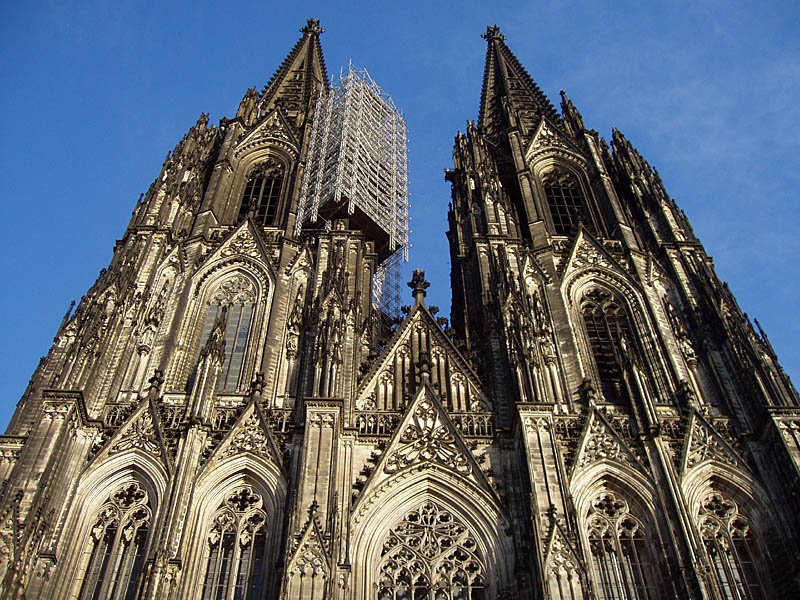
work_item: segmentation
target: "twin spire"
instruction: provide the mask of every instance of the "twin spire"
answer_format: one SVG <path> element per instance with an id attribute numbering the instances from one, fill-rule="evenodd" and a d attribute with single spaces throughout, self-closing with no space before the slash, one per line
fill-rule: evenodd
<path id="1" fill-rule="evenodd" d="M 320 41 L 320 34 L 324 32 L 318 19 L 308 19 L 306 25 L 300 29 L 302 36 L 283 61 L 262 91 L 261 105 L 267 107 L 272 104 L 280 103 L 286 113 L 300 110 L 308 105 L 318 91 L 328 86 L 328 76 Z"/>
<path id="2" fill-rule="evenodd" d="M 490 25 L 482 36 L 488 42 L 478 122 L 479 127 L 488 135 L 497 134 L 509 127 L 510 112 L 518 120 L 525 131 L 532 132 L 544 116 L 557 125 L 561 123 L 561 118 L 553 105 L 505 43 L 505 38 L 497 25 Z M 279 103 L 287 114 L 305 108 L 317 92 L 328 85 L 328 76 L 320 41 L 320 34 L 324 32 L 318 19 L 309 19 L 304 27 L 300 29 L 302 36 L 288 54 L 261 93 L 261 106 L 266 107 Z"/>
<path id="3" fill-rule="evenodd" d="M 483 131 L 490 135 L 498 133 L 509 125 L 507 111 L 512 110 L 525 129 L 531 132 L 543 116 L 557 124 L 561 122 L 559 115 L 547 97 L 505 43 L 505 38 L 497 25 L 490 25 L 482 36 L 488 43 L 478 123 Z"/>

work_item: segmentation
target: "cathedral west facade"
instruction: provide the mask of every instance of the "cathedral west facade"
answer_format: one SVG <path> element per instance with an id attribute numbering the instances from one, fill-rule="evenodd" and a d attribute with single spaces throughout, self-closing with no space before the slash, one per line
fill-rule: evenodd
<path id="1" fill-rule="evenodd" d="M 108 268 L 60 327 L 0 441 L 0 595 L 7 598 L 399 599 L 590 598 L 790 598 L 800 596 L 800 399 L 762 331 L 754 331 L 655 171 L 618 130 L 609 145 L 589 128 L 565 94 L 557 112 L 510 50 L 497 27 L 489 27 L 479 118 L 455 138 L 448 230 L 453 298 L 449 323 L 427 307 L 425 273 L 415 271 L 408 305 L 394 321 L 377 297 L 387 266 L 407 242 L 404 129 L 384 99 L 348 79 L 335 97 L 325 69 L 318 22 L 312 20 L 264 90 L 248 89 L 234 117 L 212 127 L 203 115 L 165 160 L 162 172 L 138 204 Z M 374 156 L 366 140 L 391 140 Z"/>

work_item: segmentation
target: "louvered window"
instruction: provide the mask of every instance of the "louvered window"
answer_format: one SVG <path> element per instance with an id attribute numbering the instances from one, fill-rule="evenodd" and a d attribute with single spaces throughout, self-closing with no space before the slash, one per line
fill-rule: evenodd
<path id="1" fill-rule="evenodd" d="M 263 226 L 272 226 L 276 224 L 276 217 L 281 198 L 284 179 L 283 166 L 274 161 L 266 161 L 256 166 L 249 174 L 246 183 L 239 214 L 239 221 L 251 215 L 256 223 Z"/>
<path id="2" fill-rule="evenodd" d="M 589 343 L 599 378 L 603 397 L 608 402 L 617 403 L 626 402 L 626 394 L 622 374 L 622 366 L 627 352 L 633 352 L 633 339 L 629 321 L 624 309 L 614 296 L 602 290 L 595 289 L 587 293 L 581 305 L 581 310 Z"/>
<path id="3" fill-rule="evenodd" d="M 558 170 L 552 170 L 545 174 L 542 181 L 554 229 L 556 235 L 568 236 L 575 233 L 579 222 L 586 224 L 587 218 L 585 204 L 580 185 L 576 177 L 570 173 Z"/>

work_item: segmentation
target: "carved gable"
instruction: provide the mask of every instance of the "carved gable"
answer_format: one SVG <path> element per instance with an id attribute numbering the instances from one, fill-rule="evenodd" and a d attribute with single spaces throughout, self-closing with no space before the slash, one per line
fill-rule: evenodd
<path id="1" fill-rule="evenodd" d="M 307 522 L 296 536 L 292 546 L 291 555 L 287 568 L 287 572 L 290 577 L 297 575 L 314 577 L 321 576 L 325 578 L 329 577 L 331 568 L 327 547 L 323 538 L 321 528 L 316 515 L 316 506 L 312 505 Z"/>
<path id="2" fill-rule="evenodd" d="M 432 388 L 449 410 L 454 412 L 487 411 L 490 407 L 489 399 L 480 386 L 477 376 L 464 358 L 444 333 L 426 307 L 416 305 L 388 345 L 388 349 L 371 368 L 358 388 L 356 398 L 356 409 L 360 411 L 381 410 L 400 410 L 409 402 L 412 390 L 416 390 L 421 371 L 429 371 Z"/>
<path id="3" fill-rule="evenodd" d="M 587 422 L 573 468 L 573 474 L 600 461 L 610 461 L 627 465 L 646 472 L 636 455 L 620 435 L 598 410 L 593 409 Z"/>
<path id="4" fill-rule="evenodd" d="M 582 228 L 576 237 L 573 247 L 568 257 L 561 266 L 563 276 L 578 270 L 591 268 L 600 268 L 615 272 L 627 279 L 631 278 L 623 267 L 602 245 Z"/>
<path id="5" fill-rule="evenodd" d="M 289 150 L 296 155 L 298 150 L 298 143 L 291 128 L 279 106 L 265 116 L 254 128 L 243 136 L 236 147 L 234 155 L 238 157 L 255 148 L 268 145 L 278 145 Z"/>
<path id="6" fill-rule="evenodd" d="M 266 265 L 270 265 L 271 257 L 271 252 L 266 246 L 250 220 L 246 219 L 243 223 L 231 232 L 218 248 L 213 251 L 207 258 L 205 263 L 210 264 L 220 260 L 240 258 L 256 259 Z"/>
<path id="7" fill-rule="evenodd" d="M 530 160 L 534 159 L 537 155 L 554 150 L 562 153 L 566 152 L 575 158 L 579 158 L 583 162 L 582 155 L 580 151 L 558 127 L 549 122 L 546 118 L 542 118 L 526 150 L 526 158 Z"/>
<path id="8" fill-rule="evenodd" d="M 244 410 L 237 421 L 223 439 L 210 458 L 209 462 L 221 461 L 243 453 L 248 453 L 259 456 L 281 468 L 281 454 L 268 426 L 266 419 L 256 401 L 252 400 Z"/>
<path id="9" fill-rule="evenodd" d="M 163 462 L 167 469 L 171 470 L 171 462 L 162 431 L 160 415 L 153 399 L 144 399 L 140 405 L 109 439 L 94 461 L 99 462 L 110 456 L 128 451 L 139 450 L 152 455 Z"/>
<path id="10" fill-rule="evenodd" d="M 684 446 L 681 463 L 681 471 L 685 472 L 703 463 L 714 461 L 733 466 L 745 466 L 745 462 L 719 433 L 697 413 L 693 413 L 691 417 Z"/>
<path id="11" fill-rule="evenodd" d="M 496 498 L 492 487 L 431 387 L 425 382 L 408 408 L 400 424 L 377 464 L 375 470 L 367 481 L 359 500 L 393 477 L 403 478 L 404 473 L 424 471 L 444 471 L 459 479 L 466 479 L 492 497 Z"/>

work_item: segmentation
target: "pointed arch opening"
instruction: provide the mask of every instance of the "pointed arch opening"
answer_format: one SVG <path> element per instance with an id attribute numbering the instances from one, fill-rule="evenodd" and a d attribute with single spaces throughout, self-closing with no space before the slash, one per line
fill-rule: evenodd
<path id="1" fill-rule="evenodd" d="M 580 312 L 603 397 L 609 403 L 624 403 L 628 401 L 623 374 L 625 361 L 629 358 L 629 353 L 635 351 L 633 330 L 623 302 L 609 291 L 601 288 L 594 288 L 585 292 L 580 303 Z"/>
<path id="2" fill-rule="evenodd" d="M 693 515 L 708 567 L 709 584 L 719 596 L 728 600 L 772 598 L 787 594 L 788 590 L 780 588 L 779 564 L 788 559 L 781 534 L 774 521 L 774 512 L 769 508 L 771 504 L 763 489 L 747 474 L 733 467 L 715 462 L 699 466 L 686 474 L 683 482 L 688 504 Z"/>
<path id="3" fill-rule="evenodd" d="M 243 365 L 251 328 L 256 297 L 252 281 L 240 274 L 235 274 L 222 283 L 214 294 L 210 298 L 200 339 L 203 342 L 210 339 L 215 329 L 219 329 L 219 334 L 224 342 L 222 353 L 222 364 L 217 383 L 217 392 L 235 392 L 240 386 Z M 198 348 L 198 357 L 202 349 Z"/>
<path id="4" fill-rule="evenodd" d="M 263 508 L 263 499 L 250 485 L 243 485 L 231 490 L 217 508 L 206 535 L 206 561 L 201 596 L 203 600 L 254 600 L 262 597 L 266 572 L 267 516 Z"/>
<path id="5" fill-rule="evenodd" d="M 182 594 L 186 597 L 220 600 L 250 600 L 268 597 L 277 592 L 278 582 L 272 577 L 281 543 L 282 527 L 281 520 L 285 506 L 286 482 L 278 467 L 260 457 L 247 453 L 213 463 L 213 468 L 207 468 L 197 484 L 189 519 L 183 552 L 186 568 Z"/>
<path id="6" fill-rule="evenodd" d="M 117 486 L 107 497 L 99 509 L 95 511 L 88 538 L 82 548 L 82 565 L 78 597 L 84 600 L 132 600 L 137 597 L 143 582 L 144 566 L 153 518 L 153 506 L 147 488 L 138 480 L 129 480 Z"/>
<path id="7" fill-rule="evenodd" d="M 352 598 L 362 600 L 413 598 L 471 598 L 476 599 L 495 598 L 513 582 L 514 552 L 508 533 L 508 521 L 494 499 L 470 481 L 439 468 L 408 471 L 393 477 L 361 497 L 354 507 L 354 517 L 351 523 L 352 538 L 350 555 L 360 557 L 352 572 Z"/>
<path id="8" fill-rule="evenodd" d="M 566 236 L 574 235 L 578 229 L 579 224 L 591 225 L 591 219 L 588 211 L 584 194 L 578 178 L 569 170 L 557 167 L 552 167 L 542 175 L 542 186 L 552 222 L 555 235 Z"/>
<path id="9" fill-rule="evenodd" d="M 191 391 L 205 379 L 207 356 L 214 355 L 214 372 L 218 369 L 215 390 L 217 394 L 238 394 L 246 390 L 254 374 L 263 352 L 263 345 L 257 342 L 264 339 L 269 322 L 269 306 L 273 289 L 274 275 L 268 266 L 247 257 L 223 257 L 221 261 L 213 261 L 195 276 L 193 310 L 189 319 L 184 320 L 180 327 L 180 337 L 187 342 L 177 350 L 180 357 L 173 361 L 167 381 Z"/>
<path id="10" fill-rule="evenodd" d="M 573 491 L 581 536 L 584 541 L 586 561 L 590 584 L 597 599 L 618 600 L 659 599 L 676 592 L 669 589 L 669 561 L 665 559 L 667 550 L 659 528 L 656 493 L 650 481 L 637 471 L 624 466 L 597 463 L 572 480 L 570 486 Z"/>
<path id="11" fill-rule="evenodd" d="M 250 216 L 257 225 L 264 226 L 273 226 L 277 224 L 285 180 L 286 169 L 282 163 L 270 157 L 254 166 L 248 173 L 240 206 L 238 220 L 241 221 Z"/>
<path id="12" fill-rule="evenodd" d="M 428 499 L 414 509 L 407 512 L 390 530 L 384 541 L 380 555 L 377 598 L 381 600 L 410 600 L 434 598 L 444 600 L 457 599 L 484 600 L 486 596 L 486 566 L 474 532 L 454 514 L 438 502 Z"/>

